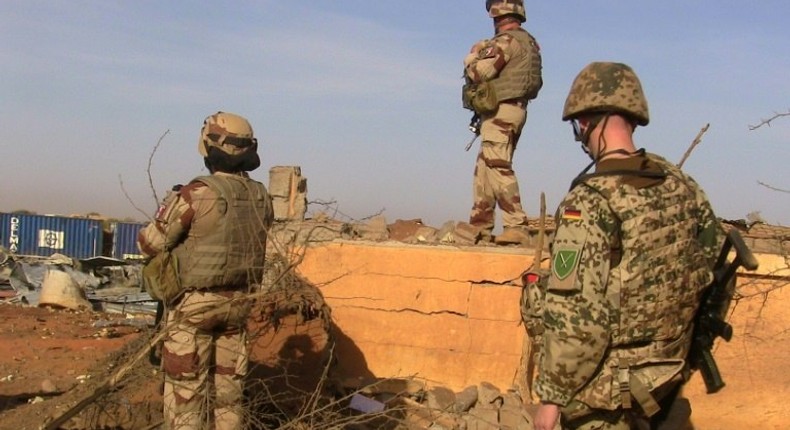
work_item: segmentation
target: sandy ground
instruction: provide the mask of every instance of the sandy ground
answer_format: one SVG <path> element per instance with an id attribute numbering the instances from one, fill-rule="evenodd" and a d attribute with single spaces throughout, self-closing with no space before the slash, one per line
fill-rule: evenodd
<path id="1" fill-rule="evenodd" d="M 719 340 L 714 355 L 726 385 L 720 392 L 708 396 L 700 376 L 696 374 L 686 387 L 685 393 L 692 403 L 692 418 L 697 430 L 723 430 L 740 429 L 783 430 L 790 429 L 790 374 L 787 370 L 787 363 L 790 358 L 790 314 L 787 310 L 790 305 L 790 288 L 786 285 L 780 288 L 775 285 L 745 280 L 738 290 L 744 297 L 737 302 L 730 320 L 734 330 L 733 339 L 728 343 Z"/>
<path id="2" fill-rule="evenodd" d="M 140 328 L 129 325 L 130 321 L 122 315 L 86 311 L 80 312 L 0 304 L 0 380 L 0 429 L 37 429 L 49 418 L 61 415 L 76 401 L 90 394 L 95 387 L 111 373 L 119 362 L 113 355 L 140 338 L 143 332 Z M 140 387 L 138 392 L 145 393 L 142 397 L 150 397 L 156 390 Z M 156 383 L 153 377 L 150 381 L 155 389 Z"/>

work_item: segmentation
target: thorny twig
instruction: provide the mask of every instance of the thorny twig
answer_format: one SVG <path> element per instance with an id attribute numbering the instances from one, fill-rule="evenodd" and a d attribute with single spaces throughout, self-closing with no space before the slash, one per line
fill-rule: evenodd
<path id="1" fill-rule="evenodd" d="M 160 136 L 149 157 L 148 162 L 147 169 L 146 169 L 150 187 L 153 193 L 155 201 L 155 206 L 159 206 L 159 200 L 153 182 L 151 171 L 152 161 L 155 154 L 166 135 L 171 131 L 168 129 Z M 121 176 L 119 173 L 119 182 L 123 193 L 134 209 L 141 213 L 146 218 L 152 221 L 150 214 L 146 211 L 137 206 L 126 190 Z"/>
<path id="2" fill-rule="evenodd" d="M 147 174 L 149 182 L 149 185 L 153 194 L 155 202 L 154 205 L 158 206 L 160 201 L 156 192 L 151 173 L 151 169 L 153 158 L 163 140 L 167 134 L 171 131 L 168 128 L 159 138 L 157 142 L 149 156 L 147 168 Z"/>
<path id="3" fill-rule="evenodd" d="M 685 162 L 688 158 L 695 147 L 700 143 L 701 143 L 701 139 L 704 134 L 709 128 L 710 124 L 708 123 L 701 129 L 687 150 L 678 164 L 678 167 L 682 167 Z"/>
<path id="4" fill-rule="evenodd" d="M 130 203 L 134 209 L 141 213 L 142 215 L 150 220 L 151 220 L 150 214 L 147 212 L 138 207 L 132 199 L 125 188 L 122 177 L 119 173 L 119 180 L 120 186 L 126 198 Z"/>
<path id="5" fill-rule="evenodd" d="M 766 124 L 769 128 L 771 122 L 776 119 L 780 117 L 786 116 L 790 116 L 790 109 L 788 112 L 782 113 L 777 113 L 772 117 L 768 119 L 761 120 L 760 124 L 754 125 L 749 125 L 749 130 L 752 131 L 757 129 Z M 781 189 L 767 184 L 762 182 L 758 181 L 758 185 L 759 184 L 771 190 L 786 193 L 790 193 L 790 190 Z"/>
<path id="6" fill-rule="evenodd" d="M 790 193 L 790 190 L 778 188 L 770 185 L 766 183 L 760 181 L 756 181 L 758 182 L 758 184 L 771 190 L 774 191 L 785 193 Z"/>
<path id="7" fill-rule="evenodd" d="M 356 221 L 363 221 L 368 220 L 380 215 L 385 212 L 385 208 L 380 209 L 379 211 L 371 215 L 367 216 L 363 218 L 357 219 L 340 211 L 338 208 L 337 201 L 335 200 L 324 201 L 318 200 L 314 200 L 312 201 L 308 201 L 308 205 L 312 205 L 312 204 L 326 207 L 331 209 L 332 211 L 330 218 L 334 218 L 339 215 L 349 220 Z"/>
<path id="8" fill-rule="evenodd" d="M 770 127 L 770 123 L 774 120 L 780 117 L 786 116 L 790 116 L 790 110 L 789 108 L 788 112 L 778 113 L 774 113 L 776 114 L 772 117 L 768 119 L 762 119 L 760 123 L 756 125 L 749 125 L 749 130 L 755 130 L 763 126 L 764 125 L 768 125 L 766 126 Z"/>

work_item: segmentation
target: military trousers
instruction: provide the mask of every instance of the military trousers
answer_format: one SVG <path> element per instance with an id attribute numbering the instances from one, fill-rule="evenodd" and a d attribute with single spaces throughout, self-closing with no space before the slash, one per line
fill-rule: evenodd
<path id="1" fill-rule="evenodd" d="M 502 211 L 502 220 L 505 228 L 527 226 L 527 217 L 522 205 L 518 181 L 513 168 L 513 156 L 526 120 L 526 110 L 521 105 L 501 103 L 493 116 L 483 116 L 481 124 L 481 143 L 475 166 L 473 185 L 473 203 L 469 223 L 479 228 L 484 236 L 490 236 L 495 224 L 495 209 L 498 205 Z"/>
<path id="2" fill-rule="evenodd" d="M 167 312 L 167 335 L 164 342 L 162 359 L 165 378 L 163 401 L 165 429 L 200 429 L 237 430 L 243 428 L 243 378 L 248 368 L 248 353 L 244 328 L 250 305 L 240 300 L 241 294 L 214 293 L 207 291 L 192 291 L 187 293 Z"/>

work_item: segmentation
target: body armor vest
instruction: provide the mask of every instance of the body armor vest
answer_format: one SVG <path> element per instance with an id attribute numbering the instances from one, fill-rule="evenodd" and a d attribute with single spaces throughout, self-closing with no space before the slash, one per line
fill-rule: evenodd
<path id="1" fill-rule="evenodd" d="M 201 182 L 205 184 L 218 195 L 216 210 L 220 212 L 217 222 L 204 225 L 197 223 L 193 224 L 186 240 L 174 250 L 178 258 L 181 282 L 184 289 L 189 290 L 223 287 L 245 286 L 262 281 L 267 233 L 265 224 L 268 194 L 264 186 L 260 183 L 251 179 L 238 176 L 219 176 L 214 175 L 195 178 L 192 182 Z"/>
<path id="2" fill-rule="evenodd" d="M 675 166 L 657 156 L 646 155 L 667 174 L 660 184 L 640 188 L 623 182 L 618 173 L 593 175 L 578 184 L 589 187 L 605 197 L 619 224 L 610 254 L 611 262 L 607 283 L 607 294 L 611 309 L 610 322 L 611 345 L 597 375 L 575 397 L 588 407 L 612 410 L 619 407 L 630 408 L 633 397 L 649 416 L 659 409 L 657 402 L 684 378 L 685 363 L 692 340 L 694 318 L 703 291 L 714 278 L 698 235 L 699 204 L 695 185 Z"/>
<path id="3" fill-rule="evenodd" d="M 611 209 L 620 222 L 619 235 L 619 249 L 613 249 L 607 289 L 614 313 L 611 317 L 612 348 L 626 350 L 633 345 L 660 344 L 675 345 L 674 350 L 661 351 L 660 347 L 651 353 L 657 358 L 685 358 L 690 340 L 692 324 L 702 292 L 712 282 L 712 273 L 698 238 L 698 208 L 695 188 L 687 182 L 685 175 L 663 159 L 648 155 L 651 160 L 659 165 L 667 174 L 666 179 L 658 185 L 642 188 L 620 183 L 617 176 L 596 176 L 581 183 L 592 188 L 605 197 Z"/>
<path id="4" fill-rule="evenodd" d="M 535 38 L 529 33 L 522 29 L 504 31 L 499 34 L 507 34 L 513 36 L 526 55 L 514 56 L 501 71 L 498 77 L 490 81 L 498 102 L 516 99 L 525 99 L 530 100 L 535 98 L 542 87 L 542 58 Z"/>

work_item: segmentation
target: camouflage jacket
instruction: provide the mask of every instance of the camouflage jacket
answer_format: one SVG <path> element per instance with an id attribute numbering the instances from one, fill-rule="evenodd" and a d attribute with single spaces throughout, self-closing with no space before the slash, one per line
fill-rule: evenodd
<path id="1" fill-rule="evenodd" d="M 633 365 L 641 359 L 683 360 L 687 352 L 694 313 L 699 303 L 701 292 L 712 279 L 711 269 L 718 251 L 721 228 L 704 193 L 692 179 L 663 158 L 640 151 L 636 156 L 625 159 L 611 159 L 600 162 L 595 173 L 578 178 L 558 209 L 556 216 L 558 224 L 552 247 L 552 269 L 547 288 L 543 318 L 544 353 L 536 388 L 541 400 L 565 406 L 575 400 L 593 408 L 615 409 L 621 402 L 617 386 L 617 358 L 625 358 Z"/>

